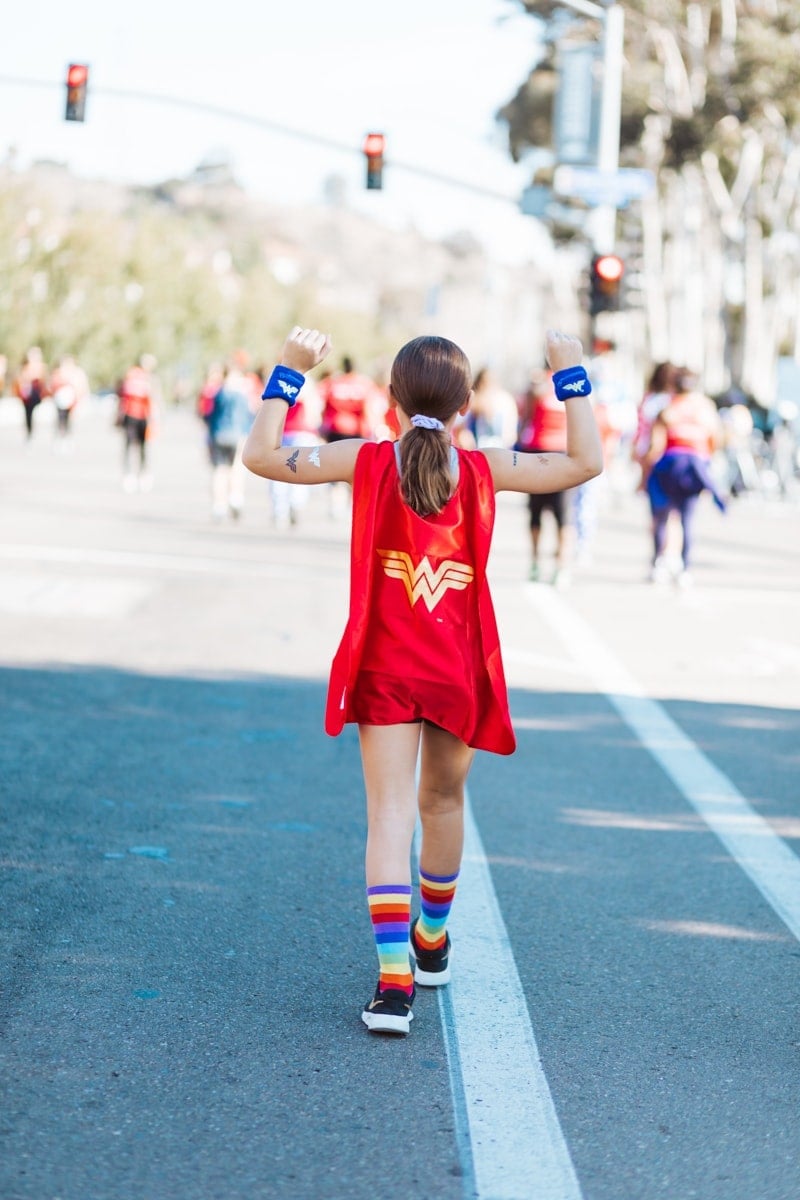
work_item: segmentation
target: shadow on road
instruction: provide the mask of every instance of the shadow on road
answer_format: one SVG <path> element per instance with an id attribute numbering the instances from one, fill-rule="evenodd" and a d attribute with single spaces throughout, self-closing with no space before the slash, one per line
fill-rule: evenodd
<path id="1" fill-rule="evenodd" d="M 374 980 L 374 954 L 363 904 L 363 790 L 354 728 L 331 740 L 321 731 L 325 685 L 278 676 L 185 677 L 141 675 L 110 668 L 1 669 L 3 804 L 4 983 L 0 1019 L 4 1083 L 2 1193 L 8 1199 L 153 1196 L 160 1198 L 373 1196 L 375 1156 L 385 1151 L 385 1088 L 393 1080 L 393 1135 L 418 1149 L 408 1170 L 408 1194 L 456 1200 L 462 1196 L 447 1067 L 435 997 L 419 996 L 413 1038 L 389 1044 L 366 1036 L 357 1016 Z M 674 1023 L 682 1020 L 674 989 L 687 958 L 676 946 L 697 943 L 745 947 L 762 980 L 766 969 L 758 954 L 775 953 L 775 930 L 731 904 L 731 889 L 751 894 L 720 848 L 600 695 L 512 692 L 520 750 L 509 760 L 479 754 L 470 784 L 474 808 L 553 1081 L 567 1113 L 583 1082 L 602 1090 L 592 1024 L 600 995 L 628 1040 L 633 1019 L 645 1042 L 654 1002 L 664 1003 Z M 771 820 L 796 819 L 779 802 L 796 767 L 798 713 L 789 710 L 676 702 L 664 707 Z M 686 879 L 699 859 L 713 866 L 704 902 L 687 899 Z M 735 1002 L 754 1018 L 760 996 L 751 981 Z M 699 1048 L 708 1031 L 702 1010 L 692 1010 L 691 1030 Z M 670 963 L 673 977 L 655 975 L 655 989 L 649 955 Z M 734 986 L 736 959 L 715 976 Z M 576 1037 L 588 1058 L 576 1062 Z"/>
<path id="2" fill-rule="evenodd" d="M 0 936 L 4 978 L 0 1012 L 3 1145 L 0 1189 L 5 1199 L 156 1196 L 160 1199 L 374 1195 L 374 1159 L 384 1145 L 386 1074 L 406 1062 L 394 1123 L 407 1144 L 426 1140 L 435 1195 L 460 1198 L 458 1158 L 448 1118 L 420 1136 L 415 1101 L 416 1071 L 423 1070 L 428 1101 L 450 1112 L 449 1077 L 434 996 L 420 1002 L 417 1022 L 428 1034 L 399 1045 L 371 1041 L 358 1018 L 375 985 L 375 958 L 363 894 L 364 805 L 355 731 L 333 740 L 322 733 L 323 685 L 281 678 L 181 678 L 138 675 L 108 668 L 0 669 L 4 837 L 2 871 L 5 919 Z"/>

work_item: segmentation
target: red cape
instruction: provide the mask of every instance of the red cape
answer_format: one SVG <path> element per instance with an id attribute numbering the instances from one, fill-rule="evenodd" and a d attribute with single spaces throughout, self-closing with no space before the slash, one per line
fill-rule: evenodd
<path id="1" fill-rule="evenodd" d="M 410 662 L 425 716 L 474 747 L 508 755 L 517 747 L 510 717 L 496 621 L 486 575 L 495 511 L 494 490 L 489 466 L 483 454 L 458 450 L 459 478 L 457 490 L 439 515 L 422 519 L 402 500 L 393 442 L 366 443 L 357 457 L 353 488 L 350 615 L 332 666 L 325 718 L 325 731 L 336 736 L 350 719 L 348 700 L 361 667 L 406 679 Z M 426 679 L 418 679 L 420 662 L 438 700 L 426 713 Z M 444 713 L 440 702 L 444 685 L 453 699 Z"/>

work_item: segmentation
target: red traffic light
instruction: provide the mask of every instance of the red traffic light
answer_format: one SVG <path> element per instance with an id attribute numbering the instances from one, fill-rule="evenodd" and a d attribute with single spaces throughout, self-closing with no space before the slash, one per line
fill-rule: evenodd
<path id="1" fill-rule="evenodd" d="M 591 259 L 589 299 L 590 312 L 593 316 L 603 311 L 618 311 L 622 306 L 625 266 L 623 259 L 615 254 L 597 254 Z"/>
<path id="2" fill-rule="evenodd" d="M 65 120 L 83 122 L 85 118 L 86 99 L 88 86 L 89 68 L 86 64 L 73 63 L 68 65 L 66 80 L 66 91 Z"/>
<path id="3" fill-rule="evenodd" d="M 377 158 L 382 157 L 385 147 L 385 136 L 381 133 L 368 133 L 365 138 L 362 149 L 367 158 Z"/>
<path id="4" fill-rule="evenodd" d="M 614 284 L 620 281 L 624 273 L 624 263 L 617 255 L 603 255 L 597 257 L 594 261 L 593 265 L 594 273 L 603 281 L 610 284 Z"/>
<path id="5" fill-rule="evenodd" d="M 383 133 L 372 132 L 367 134 L 364 140 L 362 149 L 366 159 L 366 187 L 370 190 L 382 190 L 382 175 L 384 162 L 383 158 L 386 140 Z"/>
<path id="6" fill-rule="evenodd" d="M 67 75 L 67 87 L 74 88 L 85 86 L 88 81 L 89 67 L 84 64 L 69 64 Z"/>

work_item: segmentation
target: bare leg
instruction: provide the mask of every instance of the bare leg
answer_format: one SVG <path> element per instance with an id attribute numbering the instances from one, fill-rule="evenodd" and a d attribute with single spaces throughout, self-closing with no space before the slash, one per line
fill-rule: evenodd
<path id="1" fill-rule="evenodd" d="M 572 530 L 570 526 L 563 524 L 557 525 L 556 536 L 556 565 L 558 569 L 564 569 L 568 564 L 572 543 Z"/>
<path id="2" fill-rule="evenodd" d="M 366 878 L 368 888 L 384 884 L 410 883 L 410 855 L 417 810 L 415 774 L 419 747 L 421 726 L 415 723 L 389 726 L 359 725 L 359 735 L 366 793 L 368 829 L 366 856 Z"/>
<path id="3" fill-rule="evenodd" d="M 242 438 L 238 443 L 229 475 L 227 500 L 230 513 L 235 517 L 240 515 L 244 504 L 244 495 L 246 472 L 242 460 L 242 453 L 246 439 Z"/>
<path id="4" fill-rule="evenodd" d="M 652 524 L 654 548 L 653 549 L 653 563 L 663 557 L 666 549 L 668 525 L 670 509 L 660 509 L 653 514 L 653 524 Z"/>
<path id="5" fill-rule="evenodd" d="M 540 526 L 530 526 L 531 540 L 531 549 L 532 553 L 531 560 L 531 565 L 529 573 L 529 578 L 534 581 L 539 578 L 539 570 L 538 561 L 540 537 Z"/>
<path id="6" fill-rule="evenodd" d="M 553 516 L 556 523 L 556 550 L 555 567 L 552 581 L 554 585 L 562 584 L 567 581 L 570 562 L 572 557 L 572 552 L 574 537 L 573 527 L 566 521 L 559 525 L 557 519 Z"/>
<path id="7" fill-rule="evenodd" d="M 423 727 L 421 768 L 419 788 L 419 809 L 422 826 L 422 843 L 420 857 L 420 867 L 426 874 L 441 877 L 453 875 L 459 871 L 463 848 L 463 822 L 464 790 L 467 776 L 474 757 L 474 751 L 453 735 L 437 727 L 426 723 Z"/>
<path id="8" fill-rule="evenodd" d="M 532 556 L 535 563 L 538 559 L 540 534 L 540 527 L 531 527 Z"/>

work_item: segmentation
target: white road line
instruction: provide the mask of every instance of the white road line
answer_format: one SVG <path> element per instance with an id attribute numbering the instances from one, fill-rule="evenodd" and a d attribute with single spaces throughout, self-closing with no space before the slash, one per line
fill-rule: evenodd
<path id="1" fill-rule="evenodd" d="M 800 860 L 751 806 L 733 784 L 678 727 L 655 700 L 648 698 L 636 681 L 577 612 L 571 609 L 560 595 L 533 587 L 525 588 L 530 599 L 601 692 L 603 692 L 646 750 L 652 755 L 758 889 L 796 939 L 800 940 Z"/>
<path id="2" fill-rule="evenodd" d="M 481 841 L 467 798 L 465 809 L 465 848 L 456 901 L 449 926 L 453 941 L 453 980 L 439 995 L 440 1011 L 450 1066 L 457 1126 L 466 1121 L 469 1130 L 457 1129 L 466 1183 L 472 1184 L 469 1194 L 479 1200 L 579 1200 L 581 1192 L 540 1059 L 524 995 Z"/>

